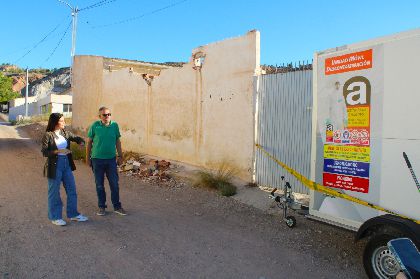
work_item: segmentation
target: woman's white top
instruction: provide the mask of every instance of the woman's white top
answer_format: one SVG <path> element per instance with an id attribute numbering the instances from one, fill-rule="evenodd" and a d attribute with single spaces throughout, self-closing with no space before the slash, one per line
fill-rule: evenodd
<path id="1" fill-rule="evenodd" d="M 60 134 L 60 130 L 54 131 L 57 137 L 54 138 L 55 140 L 56 145 L 58 149 L 63 149 L 67 148 L 67 142 L 65 138 L 61 135 Z M 58 153 L 59 156 L 66 156 L 66 154 Z"/>

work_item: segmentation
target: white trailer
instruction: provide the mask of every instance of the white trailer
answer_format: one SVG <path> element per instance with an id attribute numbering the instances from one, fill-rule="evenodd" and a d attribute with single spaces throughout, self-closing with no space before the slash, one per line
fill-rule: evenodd
<path id="1" fill-rule="evenodd" d="M 335 48 L 315 53 L 314 58 L 313 126 L 311 166 L 311 180 L 416 220 L 420 220 L 420 187 L 415 175 L 420 175 L 420 29 Z M 410 237 L 420 249 L 420 225 L 412 221 L 341 199 L 330 197 L 312 190 L 309 212 L 314 218 L 357 231 L 357 239 L 368 237 L 369 241 L 365 249 L 364 258 L 364 265 L 369 278 L 395 278 L 399 268 L 386 246 L 388 240 L 401 236 Z M 404 158 L 403 153 L 408 158 L 409 162 Z"/>

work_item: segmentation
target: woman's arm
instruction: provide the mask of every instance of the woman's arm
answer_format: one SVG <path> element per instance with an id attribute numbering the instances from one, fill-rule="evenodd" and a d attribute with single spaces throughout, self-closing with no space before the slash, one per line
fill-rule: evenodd
<path id="1" fill-rule="evenodd" d="M 64 130 L 65 134 L 66 134 L 68 139 L 71 141 L 76 142 L 78 144 L 85 144 L 85 140 L 81 137 L 75 135 L 71 132 L 66 130 Z"/>
<path id="2" fill-rule="evenodd" d="M 49 150 L 49 146 L 50 146 L 49 142 L 51 137 L 47 134 L 49 133 L 45 133 L 42 139 L 42 144 L 41 151 L 44 157 L 51 157 L 57 154 L 57 150 Z"/>

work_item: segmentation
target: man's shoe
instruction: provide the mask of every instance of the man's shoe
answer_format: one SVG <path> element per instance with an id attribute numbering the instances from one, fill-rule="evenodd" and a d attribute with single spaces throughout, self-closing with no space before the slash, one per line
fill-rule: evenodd
<path id="1" fill-rule="evenodd" d="M 54 220 L 53 219 L 52 224 L 59 226 L 65 226 L 66 224 L 66 222 L 62 219 L 56 219 L 58 220 Z"/>
<path id="2" fill-rule="evenodd" d="M 81 214 L 78 215 L 78 216 L 70 218 L 70 220 L 74 221 L 83 222 L 87 221 L 88 219 L 87 217 Z"/>
<path id="3" fill-rule="evenodd" d="M 104 216 L 106 213 L 105 208 L 100 207 L 97 213 L 95 213 L 99 216 Z"/>
<path id="4" fill-rule="evenodd" d="M 118 208 L 120 209 L 115 209 L 114 212 L 120 215 L 125 216 L 127 215 L 126 211 L 122 208 Z"/>

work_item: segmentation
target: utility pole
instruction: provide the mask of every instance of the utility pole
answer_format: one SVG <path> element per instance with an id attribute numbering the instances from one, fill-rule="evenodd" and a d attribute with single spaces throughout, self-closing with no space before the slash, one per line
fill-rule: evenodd
<path id="1" fill-rule="evenodd" d="M 28 83 L 29 77 L 28 79 L 29 74 L 28 67 L 26 69 L 26 84 L 25 101 L 25 117 L 28 117 Z"/>
<path id="2" fill-rule="evenodd" d="M 69 4 L 66 2 L 62 0 L 57 0 L 60 2 L 66 5 L 71 9 L 72 21 L 72 45 L 71 52 L 70 79 L 70 83 L 72 84 L 72 71 L 74 59 L 76 44 L 77 23 L 77 17 L 79 10 L 77 7 L 73 7 Z"/>

